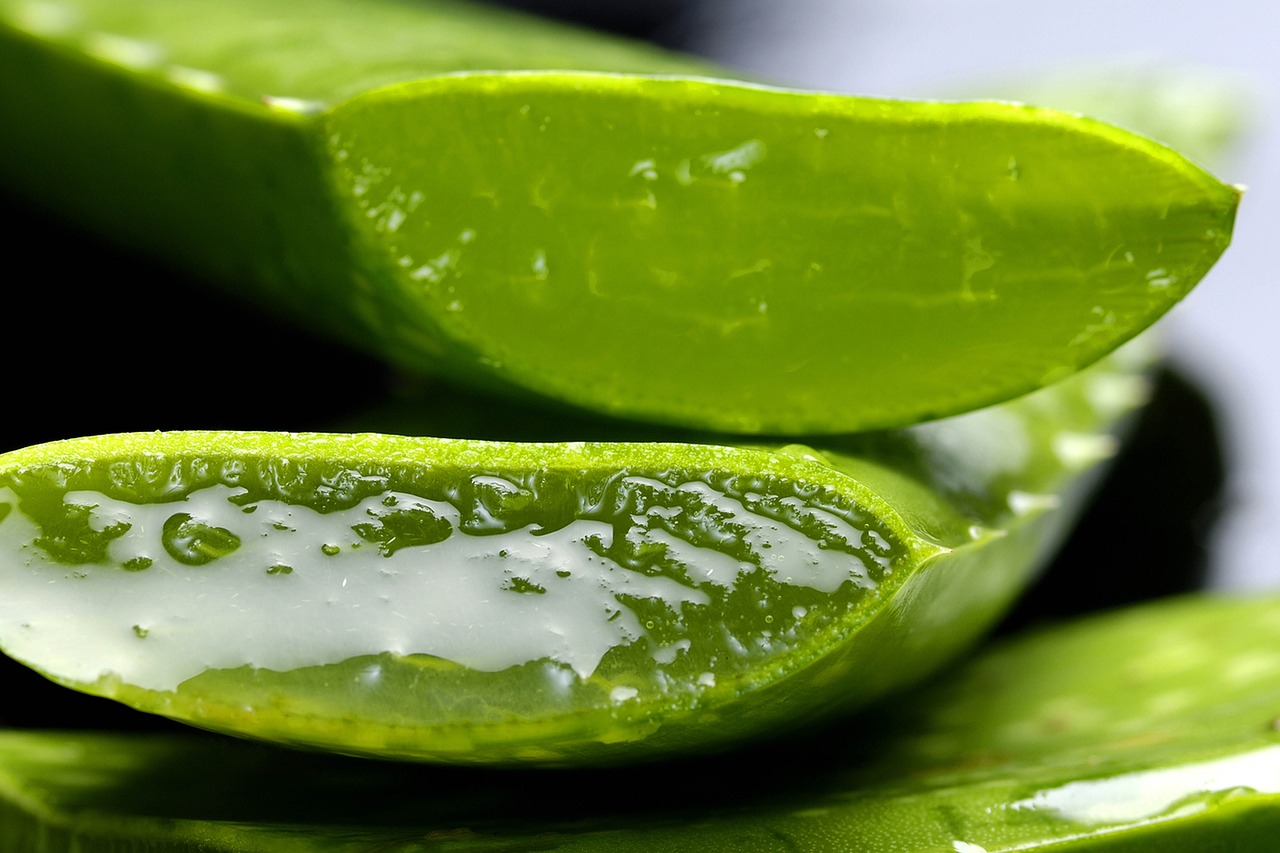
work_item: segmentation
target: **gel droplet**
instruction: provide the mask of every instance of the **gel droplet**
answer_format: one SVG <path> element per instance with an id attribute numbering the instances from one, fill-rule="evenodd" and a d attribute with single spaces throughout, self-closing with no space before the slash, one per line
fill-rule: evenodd
<path id="1" fill-rule="evenodd" d="M 192 566 L 204 565 L 233 552 L 240 546 L 240 539 L 228 529 L 213 526 L 197 519 L 187 513 L 176 513 L 165 520 L 162 531 L 162 545 L 168 554 L 182 564 Z"/>

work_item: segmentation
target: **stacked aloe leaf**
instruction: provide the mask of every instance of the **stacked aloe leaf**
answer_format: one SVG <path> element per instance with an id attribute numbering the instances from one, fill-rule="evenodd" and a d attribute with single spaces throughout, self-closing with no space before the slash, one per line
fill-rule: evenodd
<path id="1" fill-rule="evenodd" d="M 1147 394 L 1153 344 L 1135 337 L 1191 290 L 1228 245 L 1238 194 L 1163 145 L 1090 119 L 1017 105 L 906 103 L 781 90 L 732 81 L 694 62 L 469 6 L 390 3 L 0 2 L 0 179 L 108 236 L 412 371 L 448 377 L 451 390 L 366 414 L 353 433 L 151 432 L 72 438 L 0 455 L 0 648 L 56 683 L 207 729 L 312 751 L 294 752 L 222 737 L 7 733 L 0 740 L 0 850 L 784 849 L 991 850 L 1204 832 L 1259 838 L 1272 824 L 1269 735 L 1252 716 L 1268 703 L 1267 629 L 1240 630 L 1241 664 L 1218 671 L 1187 645 L 1174 666 L 1157 658 L 1160 633 L 1274 621 L 1272 605 L 1205 605 L 1124 618 L 993 652 L 922 692 L 855 719 L 851 713 L 935 675 L 994 624 L 1054 551 Z M 1177 684 L 1215 678 L 1233 698 L 1221 713 Z M 517 802 L 531 786 L 557 790 L 559 806 Z M 667 779 L 660 793 L 618 793 L 635 778 Z M 260 362 L 287 371 L 306 367 L 267 347 Z M 417 762 L 507 767 L 466 774 Z"/>

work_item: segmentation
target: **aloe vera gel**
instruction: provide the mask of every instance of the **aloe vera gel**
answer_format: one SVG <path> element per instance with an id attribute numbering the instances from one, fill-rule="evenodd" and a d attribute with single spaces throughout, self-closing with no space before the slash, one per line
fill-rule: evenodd
<path id="1" fill-rule="evenodd" d="M 395 731 L 439 728 L 446 736 L 417 746 L 419 752 L 465 751 L 468 737 L 519 736 L 521 726 L 575 731 L 587 711 L 627 718 L 629 706 L 695 708 L 716 691 L 742 690 L 763 670 L 794 667 L 810 639 L 834 632 L 848 614 L 866 606 L 886 577 L 939 548 L 905 535 L 833 489 L 773 474 L 743 474 L 756 452 L 685 451 L 706 460 L 696 468 L 654 468 L 642 457 L 602 464 L 601 453 L 562 447 L 519 448 L 520 461 L 502 460 L 503 447 L 419 442 L 433 452 L 431 465 L 292 460 L 212 454 L 173 460 L 29 467 L 9 479 L 0 496 L 9 510 L 0 526 L 0 549 L 20 561 L 0 581 L 3 640 L 9 653 L 65 681 L 100 691 L 149 694 L 156 709 L 209 715 L 206 722 L 254 730 L 265 720 L 358 717 L 385 728 L 383 746 L 354 742 L 348 748 L 398 749 Z M 316 441 L 355 449 L 360 442 L 331 437 Z M 181 709 L 182 696 L 200 695 L 198 708 Z"/>
<path id="2" fill-rule="evenodd" d="M 40 658 L 63 678 L 92 684 L 107 672 L 140 689 L 167 693 L 209 669 L 295 671 L 359 660 L 350 689 L 378 696 L 383 678 L 406 678 L 404 657 L 425 654 L 439 683 L 420 702 L 418 723 L 440 724 L 465 711 L 476 724 L 539 711 L 537 697 L 559 712 L 662 694 L 696 694 L 769 658 L 786 655 L 797 635 L 822 630 L 876 587 L 909 553 L 900 536 L 831 491 L 723 470 L 645 470 L 644 466 L 576 471 L 451 466 L 442 470 L 214 458 L 159 467 L 122 463 L 82 471 L 32 470 L 1 493 L 14 511 L 0 528 L 4 550 L 28 555 L 27 571 L 6 575 L 3 598 L 15 656 Z M 477 682 L 504 671 L 484 705 L 447 689 L 452 676 L 465 672 Z M 505 708 L 500 700 L 503 681 L 521 685 Z M 48 477 L 66 477 L 66 492 L 46 491 Z"/>
<path id="3" fill-rule="evenodd" d="M 925 674 L 973 639 L 1025 584 L 1080 500 L 1095 465 L 1115 451 L 1114 429 L 1142 398 L 1144 353 L 1129 351 L 1067 382 L 1004 406 L 910 429 L 808 445 L 753 447 L 655 443 L 516 443 L 358 435 L 306 435 L 217 432 L 129 434 L 46 444 L 0 457 L 0 644 L 8 654 L 62 683 L 211 729 L 353 753 L 456 762 L 606 763 L 717 747 L 858 705 Z"/>
<path id="4" fill-rule="evenodd" d="M 693 655 L 690 631 L 711 637 L 720 626 L 703 624 L 711 603 L 737 597 L 755 602 L 728 631 L 748 638 L 757 653 L 774 654 L 799 627 L 821 625 L 879 581 L 905 549 L 862 519 L 858 527 L 811 495 L 814 506 L 793 494 L 769 494 L 783 484 L 738 477 L 716 471 L 695 480 L 690 472 L 673 471 L 663 478 L 619 474 L 569 484 L 544 475 L 528 476 L 523 485 L 500 476 L 458 474 L 428 490 L 436 499 L 386 489 L 345 508 L 319 513 L 310 501 L 253 500 L 241 489 L 213 485 L 181 496 L 179 503 L 135 504 L 82 488 L 65 494 L 60 514 L 38 527 L 12 524 L 5 547 L 33 545 L 48 557 L 7 596 L 16 609 L 57 612 L 47 626 L 73 648 L 107 640 L 99 662 L 128 682 L 151 690 L 170 690 L 209 667 L 290 670 L 368 655 L 428 654 L 470 670 L 493 672 L 546 660 L 548 687 L 597 674 L 607 653 L 642 645 L 650 659 L 604 669 L 628 671 L 681 661 L 677 681 L 714 685 L 713 662 L 751 656 L 751 649 L 730 637 Z M 41 601 L 56 564 L 97 551 L 98 562 L 114 569 L 60 575 L 67 588 L 55 605 Z M 76 680 L 93 681 L 96 673 L 74 654 L 58 666 Z M 173 648 L 140 656 L 134 637 Z M 55 540 L 47 531 L 80 523 L 83 530 Z M 301 636 L 279 614 L 285 612 L 309 629 Z M 572 505 L 547 505 L 545 489 Z M 104 613 L 106 599 L 120 603 Z M 337 476 L 362 477 L 349 469 Z"/>

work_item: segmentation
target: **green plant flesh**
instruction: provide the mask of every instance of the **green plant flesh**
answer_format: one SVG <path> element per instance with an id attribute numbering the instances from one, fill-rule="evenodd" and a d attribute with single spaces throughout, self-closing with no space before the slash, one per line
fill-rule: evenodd
<path id="1" fill-rule="evenodd" d="M 1157 143 L 1088 119 L 1010 104 L 911 103 L 788 91 L 723 80 L 691 60 L 462 6 L 421 3 L 255 0 L 0 2 L 0 180 L 42 202 L 406 365 L 497 388 L 524 391 L 635 419 L 744 432 L 835 432 L 911 423 L 984 405 L 1031 390 L 1095 360 L 1160 316 L 1198 281 L 1228 244 L 1238 193 Z"/>
<path id="2" fill-rule="evenodd" d="M 925 675 L 987 627 L 1026 582 L 1081 498 L 1088 475 L 1116 447 L 1112 429 L 1143 397 L 1142 351 L 1128 350 L 1065 382 L 1008 404 L 909 429 L 833 440 L 822 445 L 760 448 L 663 443 L 530 444 L 362 435 L 195 433 L 133 434 L 58 442 L 0 456 L 0 643 L 8 654 L 62 683 L 212 729 L 351 753 L 461 762 L 605 763 L 713 748 L 856 705 Z"/>
<path id="3" fill-rule="evenodd" d="M 634 797 L 635 770 L 564 773 L 540 789 L 524 774 L 465 774 L 438 768 L 392 767 L 191 737 L 9 732 L 0 735 L 0 850 L 5 851 L 315 853 L 550 850 L 567 851 L 874 851 L 878 853 L 1043 851 L 1060 853 L 1270 849 L 1280 829 L 1280 740 L 1272 723 L 1280 696 L 1280 601 L 1189 599 L 1105 616 L 1006 642 L 934 686 L 809 742 L 665 769 L 661 797 Z M 877 731 L 873 743 L 858 736 L 866 727 Z"/>

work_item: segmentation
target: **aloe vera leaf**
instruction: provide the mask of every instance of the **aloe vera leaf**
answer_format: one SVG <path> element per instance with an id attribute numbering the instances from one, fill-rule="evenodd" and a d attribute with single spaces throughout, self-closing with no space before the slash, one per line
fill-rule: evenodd
<path id="1" fill-rule="evenodd" d="M 308 851 L 490 851 L 538 849 L 572 851 L 790 851 L 873 850 L 879 853 L 1045 851 L 1266 850 L 1280 831 L 1280 744 L 1273 723 L 1280 696 L 1280 599 L 1187 598 L 1095 617 L 1006 641 L 936 684 L 811 741 L 666 768 L 660 798 L 634 798 L 636 769 L 557 774 L 543 786 L 531 786 L 528 774 L 462 774 L 447 769 L 371 764 L 206 738 L 8 731 L 0 734 L 0 850 L 26 853 L 39 838 L 49 851 Z M 871 743 L 857 735 L 866 726 L 878 732 Z"/>
<path id="2" fill-rule="evenodd" d="M 834 432 L 916 422 L 1018 395 L 1088 364 L 1160 316 L 1206 273 L 1229 241 L 1238 194 L 1161 145 L 1088 119 L 1008 104 L 909 103 L 790 91 L 709 78 L 707 68 L 614 42 L 526 26 L 463 7 L 391 3 L 182 2 L 8 3 L 0 4 L 0 180 L 49 205 L 404 364 L 493 388 L 527 391 L 618 416 L 743 432 Z"/>
<path id="3" fill-rule="evenodd" d="M 732 447 L 667 443 L 523 443 L 349 435 L 154 432 L 54 442 L 0 457 L 0 648 L 59 683 L 211 729 L 337 751 L 410 759 L 481 763 L 608 763 L 716 748 L 856 706 L 929 673 L 987 627 L 1028 580 L 1078 505 L 1093 470 L 1115 449 L 1114 429 L 1142 398 L 1148 348 L 1140 345 L 1058 385 L 1004 405 L 905 430 L 834 439 L 823 446 Z"/>
<path id="4" fill-rule="evenodd" d="M 1217 171 L 1232 158 L 1242 139 L 1253 131 L 1255 92 L 1240 75 L 1222 69 L 1145 61 L 1130 61 L 1096 64 L 1012 80 L 997 81 L 980 89 L 984 97 L 1009 98 L 1065 111 L 1076 111 L 1128 128 L 1165 143 L 1199 163 Z"/>

